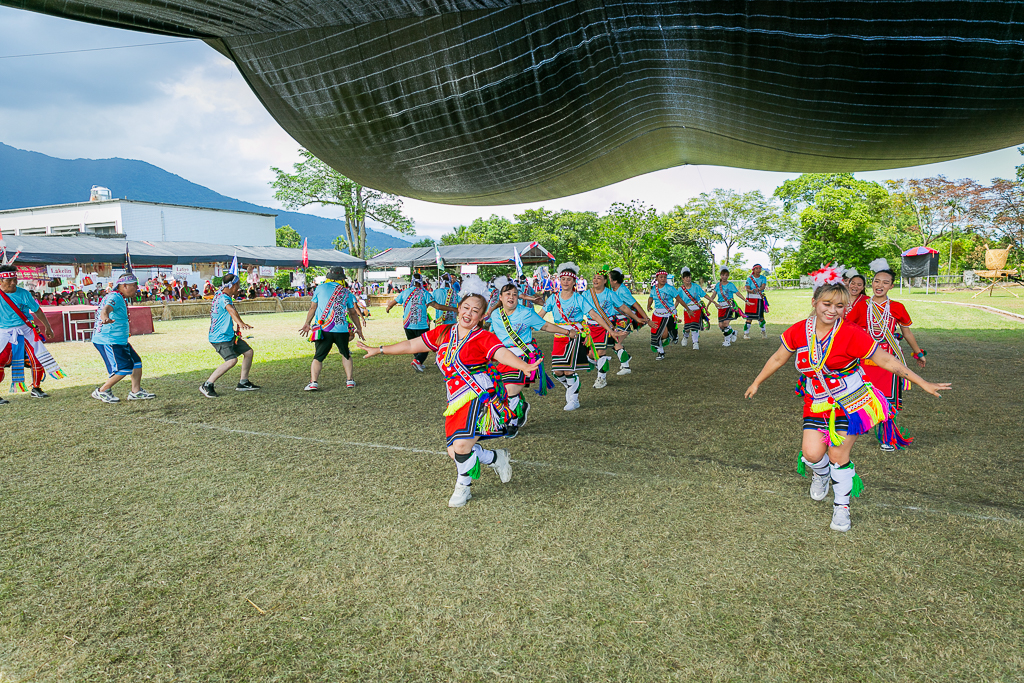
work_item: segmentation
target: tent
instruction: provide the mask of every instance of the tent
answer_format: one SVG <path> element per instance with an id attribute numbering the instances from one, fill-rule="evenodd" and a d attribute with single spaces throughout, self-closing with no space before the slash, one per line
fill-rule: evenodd
<path id="1" fill-rule="evenodd" d="M 921 277 L 937 276 L 939 265 L 939 251 L 927 247 L 915 247 L 902 253 L 901 278 L 906 279 Z"/>
<path id="2" fill-rule="evenodd" d="M 151 242 L 89 236 L 9 236 L 5 238 L 9 256 L 21 249 L 17 262 L 23 264 L 70 265 L 92 263 L 110 263 L 116 266 L 124 265 L 126 244 L 130 252 L 133 264 L 138 267 L 184 265 L 203 263 L 229 263 L 236 254 L 240 265 L 291 267 L 302 267 L 302 248 L 220 245 L 195 242 Z M 366 261 L 338 251 L 321 249 L 310 249 L 309 254 L 309 266 L 340 266 L 357 269 L 365 267 Z"/>
<path id="3" fill-rule="evenodd" d="M 447 265 L 475 264 L 484 265 L 514 265 L 514 252 L 519 253 L 521 261 L 525 264 L 546 264 L 554 261 L 555 257 L 537 242 L 519 242 L 503 244 L 466 244 L 439 246 L 438 250 L 443 261 Z M 400 267 L 432 267 L 436 265 L 434 246 L 410 248 L 392 248 L 384 251 L 367 260 L 365 268 L 375 270 Z"/>

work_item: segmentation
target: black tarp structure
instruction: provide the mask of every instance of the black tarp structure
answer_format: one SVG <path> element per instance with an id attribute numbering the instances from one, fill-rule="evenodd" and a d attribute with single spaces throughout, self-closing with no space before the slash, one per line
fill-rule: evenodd
<path id="1" fill-rule="evenodd" d="M 548 264 L 555 260 L 553 255 L 536 242 L 520 242 L 503 244 L 470 244 L 439 246 L 438 249 L 445 266 L 467 264 L 494 265 L 514 264 L 513 251 L 519 252 L 523 264 Z M 365 267 L 370 270 L 377 270 L 400 267 L 431 267 L 436 265 L 435 247 L 417 247 L 413 248 L 391 248 L 368 259 Z"/>
<path id="2" fill-rule="evenodd" d="M 270 113 L 296 140 L 337 170 L 369 187 L 435 202 L 486 205 L 533 202 L 582 192 L 655 170 L 688 163 L 792 172 L 873 170 L 932 163 L 1004 148 L 1024 142 L 1024 12 L 1011 0 L 692 0 L 688 2 L 603 0 L 252 0 L 0 0 L 0 4 L 104 25 L 202 39 L 232 60 Z"/>
<path id="3" fill-rule="evenodd" d="M 239 264 L 285 267 L 302 267 L 302 250 L 297 248 L 236 246 L 188 242 L 152 242 L 82 236 L 66 237 L 36 236 L 5 236 L 9 256 L 21 250 L 16 263 L 29 264 L 70 265 L 89 263 L 110 263 L 116 266 L 124 264 L 126 242 L 135 266 L 165 266 L 204 263 L 229 263 L 237 253 Z M 365 267 L 365 261 L 337 251 L 312 249 L 308 251 L 310 266 L 340 266 L 357 269 Z"/>
<path id="4" fill-rule="evenodd" d="M 901 266 L 900 275 L 905 281 L 911 278 L 935 276 L 939 275 L 939 253 L 937 252 L 912 255 L 905 253 L 901 256 Z"/>

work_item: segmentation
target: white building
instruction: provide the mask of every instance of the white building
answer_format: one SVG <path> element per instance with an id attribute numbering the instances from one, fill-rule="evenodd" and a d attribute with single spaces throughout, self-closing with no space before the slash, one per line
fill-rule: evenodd
<path id="1" fill-rule="evenodd" d="M 183 241 L 246 246 L 272 246 L 276 244 L 275 215 L 118 199 L 99 199 L 93 201 L 69 204 L 4 210 L 0 211 L 0 235 L 70 235 L 76 233 L 99 235 L 124 234 L 127 239 L 156 242 L 161 241 Z M 94 187 L 93 197 L 105 195 L 96 192 Z"/>

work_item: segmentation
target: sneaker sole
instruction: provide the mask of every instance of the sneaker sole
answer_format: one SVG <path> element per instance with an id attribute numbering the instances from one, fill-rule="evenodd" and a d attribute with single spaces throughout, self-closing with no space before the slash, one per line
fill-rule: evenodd
<path id="1" fill-rule="evenodd" d="M 244 388 L 240 387 L 236 387 L 235 390 L 238 391 L 255 391 L 261 389 L 258 387 L 248 387 Z"/>
<path id="2" fill-rule="evenodd" d="M 617 376 L 622 376 L 631 374 L 631 370 L 630 369 L 626 369 L 625 371 L 621 370 L 616 373 Z"/>
<path id="3" fill-rule="evenodd" d="M 308 386 L 303 390 L 309 392 L 315 391 L 317 391 L 320 389 L 317 387 L 308 387 Z"/>
<path id="4" fill-rule="evenodd" d="M 823 495 L 819 497 L 817 497 L 812 493 L 810 494 L 810 498 L 815 501 L 822 501 L 826 499 L 828 495 L 828 489 L 826 489 Z"/>
<path id="5" fill-rule="evenodd" d="M 48 398 L 51 397 L 47 394 L 38 395 L 32 394 L 30 392 L 30 397 L 33 398 Z"/>
<path id="6" fill-rule="evenodd" d="M 126 398 L 130 401 L 139 400 L 151 400 L 155 398 L 155 396 L 146 396 L 142 397 L 138 396 L 129 396 Z"/>
<path id="7" fill-rule="evenodd" d="M 845 527 L 841 527 L 833 523 L 829 525 L 831 529 L 840 532 L 844 532 L 849 531 L 850 527 L 850 524 Z"/>

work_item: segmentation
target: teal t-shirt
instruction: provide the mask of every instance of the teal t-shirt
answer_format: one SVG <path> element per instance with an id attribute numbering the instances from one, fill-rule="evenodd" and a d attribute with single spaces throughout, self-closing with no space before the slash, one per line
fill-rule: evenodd
<path id="1" fill-rule="evenodd" d="M 556 293 L 548 298 L 544 305 L 542 311 L 551 312 L 555 323 L 583 322 L 587 313 L 594 309 L 589 294 L 584 295 L 576 291 L 568 300 L 560 300 L 560 294 Z M 559 302 L 563 315 L 559 312 Z"/>
<path id="2" fill-rule="evenodd" d="M 117 292 L 111 292 L 104 296 L 96 310 L 92 343 L 103 345 L 124 345 L 128 343 L 129 333 L 129 325 L 127 304 L 123 296 Z M 106 324 L 101 324 L 101 312 L 108 305 L 112 307 L 109 317 L 113 322 Z"/>
<path id="3" fill-rule="evenodd" d="M 344 333 L 349 331 L 347 313 L 349 309 L 355 307 L 356 303 L 355 297 L 350 290 L 340 296 L 336 303 L 333 316 L 324 323 L 334 325 L 325 331 Z M 314 292 L 313 300 L 317 305 L 314 322 L 318 322 L 323 319 L 326 307 L 336 290 L 340 285 L 335 282 L 324 282 L 318 286 Z"/>
<path id="4" fill-rule="evenodd" d="M 223 291 L 219 291 L 214 297 L 211 304 L 211 322 L 208 339 L 212 343 L 225 343 L 233 340 L 235 335 L 234 323 L 226 307 L 233 304 L 233 299 Z"/>
<path id="5" fill-rule="evenodd" d="M 650 298 L 654 303 L 654 313 L 660 317 L 665 317 L 673 314 L 677 304 L 673 302 L 679 293 L 673 285 L 667 285 L 660 287 L 654 285 L 651 290 Z"/>
<path id="6" fill-rule="evenodd" d="M 512 314 L 508 316 L 509 322 L 513 330 L 523 342 L 529 343 L 532 339 L 533 330 L 542 328 L 547 321 L 531 308 L 520 303 Z M 518 346 L 512 339 L 502 319 L 502 308 L 498 308 L 490 315 L 491 330 L 502 342 L 507 348 L 517 348 Z"/>
<path id="7" fill-rule="evenodd" d="M 7 294 L 7 296 L 24 314 L 27 319 L 32 320 L 32 313 L 40 309 L 40 306 L 31 293 L 23 288 L 17 287 L 13 293 Z M 0 299 L 0 328 L 8 329 L 23 326 L 25 323 L 17 313 L 2 299 Z"/>

